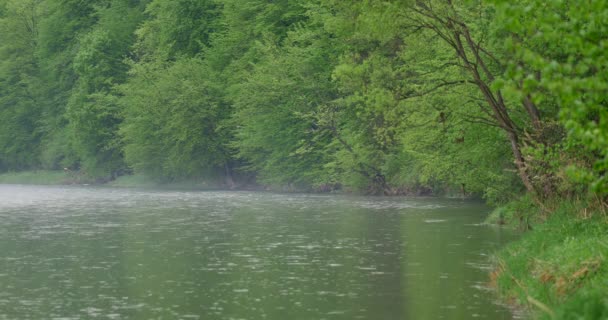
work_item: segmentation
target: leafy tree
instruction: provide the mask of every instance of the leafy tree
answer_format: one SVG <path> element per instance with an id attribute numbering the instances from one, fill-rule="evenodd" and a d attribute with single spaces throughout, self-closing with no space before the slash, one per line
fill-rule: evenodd
<path id="1" fill-rule="evenodd" d="M 118 132 L 121 116 L 118 100 L 112 86 L 125 82 L 127 77 L 128 65 L 125 61 L 135 40 L 134 32 L 143 17 L 143 9 L 145 2 L 121 0 L 114 0 L 104 6 L 97 6 L 94 14 L 98 19 L 95 25 L 87 32 L 81 35 L 78 40 L 78 50 L 73 59 L 73 66 L 77 79 L 67 103 L 66 117 L 69 124 L 67 128 L 70 134 L 73 148 L 81 163 L 82 169 L 86 174 L 95 177 L 114 177 L 119 171 L 124 169 L 122 146 Z"/>
<path id="2" fill-rule="evenodd" d="M 213 70 L 197 55 L 203 55 L 203 49 L 207 46 L 217 18 L 217 6 L 212 1 L 157 1 L 150 2 L 145 11 L 152 16 L 137 31 L 136 55 L 131 63 L 128 81 L 118 87 L 121 94 L 119 102 L 123 109 L 124 123 L 120 126 L 125 145 L 124 150 L 127 163 L 139 172 L 163 179 L 172 179 L 189 177 L 212 176 L 217 168 L 223 168 L 228 157 L 225 148 L 226 142 L 221 131 L 221 123 L 228 115 L 222 107 L 220 82 L 215 82 Z M 166 23 L 175 18 L 175 23 Z M 199 28 L 190 28 L 196 24 Z"/>
<path id="3" fill-rule="evenodd" d="M 41 1 L 37 0 L 18 1 L 4 0 L 0 2 L 0 171 L 29 169 L 38 166 L 38 159 L 40 138 L 37 123 L 40 119 L 41 113 L 36 96 L 32 89 L 35 85 L 38 72 L 38 68 L 34 53 L 36 48 Z"/>
<path id="4" fill-rule="evenodd" d="M 207 78 L 208 70 L 202 62 L 195 58 L 181 59 L 167 67 L 162 64 L 154 64 L 136 65 L 131 71 L 131 80 L 120 87 L 122 93 L 121 104 L 125 109 L 125 120 L 121 130 L 125 140 L 126 160 L 135 170 L 156 177 L 169 179 L 211 175 L 217 167 L 222 167 L 225 161 L 222 137 L 217 134 L 218 130 L 217 126 L 221 119 L 222 111 L 217 100 L 219 89 Z M 151 77 L 155 81 L 150 83 Z"/>
<path id="5" fill-rule="evenodd" d="M 605 94 L 608 83 L 606 72 L 608 57 L 605 48 L 607 30 L 608 4 L 604 1 L 577 3 L 570 1 L 538 1 L 532 0 L 513 3 L 496 1 L 499 15 L 499 29 L 509 35 L 509 49 L 513 55 L 506 78 L 506 82 L 512 90 L 523 96 L 528 96 L 535 102 L 559 108 L 560 119 L 569 132 L 569 140 L 551 151 L 560 161 L 562 165 L 569 165 L 574 179 L 584 184 L 592 184 L 595 191 L 604 194 L 608 193 L 608 179 L 606 175 L 608 168 L 608 110 Z M 569 155 L 564 159 L 564 149 Z M 589 162 L 594 166 L 591 170 Z M 551 150 L 545 150 L 545 154 Z"/>
<path id="6" fill-rule="evenodd" d="M 483 145 L 474 144 L 471 136 L 489 135 L 500 141 L 502 136 L 496 132 L 495 123 L 479 112 L 479 101 L 486 103 L 458 62 L 458 58 L 447 43 L 432 32 L 413 23 L 411 4 L 399 2 L 377 2 L 360 1 L 348 3 L 336 1 L 325 1 L 334 13 L 334 17 L 326 20 L 326 27 L 346 46 L 340 62 L 334 70 L 334 79 L 338 82 L 341 97 L 334 102 L 337 108 L 334 116 L 339 124 L 344 147 L 337 158 L 343 168 L 358 168 L 350 179 L 359 177 L 360 182 L 355 184 L 370 186 L 372 192 L 390 193 L 426 189 L 444 190 L 451 187 L 466 192 L 482 193 L 504 174 L 503 168 L 509 167 L 509 161 L 503 161 L 505 147 L 496 146 L 496 140 L 487 139 Z M 474 145 L 475 153 L 463 146 Z"/>
<path id="7" fill-rule="evenodd" d="M 222 3 L 211 0 L 153 0 L 146 7 L 145 12 L 152 18 L 146 20 L 137 30 L 138 42 L 136 48 L 138 59 L 156 59 L 173 60 L 180 56 L 192 57 L 202 53 L 209 45 L 213 34 L 221 29 L 219 18 Z"/>
<path id="8" fill-rule="evenodd" d="M 484 194 L 489 201 L 502 202 L 525 189 L 539 202 L 553 196 L 578 196 L 591 189 L 597 194 L 606 195 L 608 162 L 606 98 L 606 5 L 602 0 L 581 6 L 567 0 L 510 2 L 499 0 L 454 1 L 438 0 L 407 1 L 265 0 L 0 0 L 0 170 L 70 167 L 95 178 L 111 178 L 133 170 L 163 179 L 223 177 L 231 187 L 233 171 L 255 174 L 261 183 L 331 190 L 339 187 L 373 193 L 443 192 Z"/>
<path id="9" fill-rule="evenodd" d="M 331 80 L 331 70 L 336 59 L 335 44 L 315 17 L 310 17 L 308 21 L 299 23 L 293 30 L 288 32 L 285 39 L 271 37 L 257 43 L 252 47 L 261 56 L 243 83 L 233 86 L 230 96 L 235 106 L 235 115 L 233 119 L 238 125 L 234 145 L 238 152 L 238 156 L 249 161 L 249 169 L 258 173 L 261 181 L 266 183 L 283 184 L 329 188 L 336 183 L 335 177 L 326 167 L 330 157 L 331 132 L 327 131 L 315 116 L 336 96 L 335 86 Z M 291 10 L 302 10 L 298 7 Z"/>
<path id="10" fill-rule="evenodd" d="M 498 76 L 502 71 L 502 60 L 483 43 L 487 32 L 484 23 L 475 23 L 475 21 L 484 20 L 484 15 L 489 14 L 481 2 L 468 2 L 436 1 L 431 0 L 427 1 L 418 1 L 410 7 L 411 13 L 406 13 L 406 17 L 414 27 L 436 37 L 449 47 L 456 57 L 452 62 L 457 64 L 464 71 L 462 80 L 473 83 L 486 103 L 479 104 L 481 114 L 485 115 L 484 120 L 489 121 L 502 129 L 508 139 L 519 174 L 522 182 L 530 192 L 534 192 L 535 188 L 526 170 L 526 161 L 521 150 L 522 124 L 517 121 L 517 110 L 510 106 L 510 103 L 499 88 L 492 86 Z M 539 114 L 535 105 L 529 101 L 522 101 L 521 105 L 527 111 L 532 122 L 539 120 Z"/>
<path id="11" fill-rule="evenodd" d="M 68 127 L 69 121 L 66 117 L 66 107 L 70 98 L 72 89 L 76 86 L 78 76 L 73 67 L 74 60 L 77 50 L 79 37 L 87 32 L 96 22 L 95 9 L 97 5 L 103 4 L 105 0 L 86 1 L 68 0 L 46 0 L 42 3 L 35 55 L 37 59 L 39 72 L 38 81 L 34 91 L 39 98 L 39 105 L 42 110 L 42 115 L 39 125 L 39 129 L 42 136 L 41 151 L 42 167 L 49 168 L 78 167 L 78 156 L 75 154 L 70 132 Z"/>

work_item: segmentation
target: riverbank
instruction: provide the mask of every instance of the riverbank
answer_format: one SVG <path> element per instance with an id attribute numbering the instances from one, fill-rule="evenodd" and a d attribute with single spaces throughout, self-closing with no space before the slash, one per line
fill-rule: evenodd
<path id="1" fill-rule="evenodd" d="M 264 190 L 261 187 L 253 185 L 236 185 L 228 186 L 225 182 L 216 180 L 192 179 L 188 179 L 173 181 L 162 181 L 147 176 L 135 174 L 137 175 L 127 175 L 118 177 L 114 180 L 103 183 L 105 186 L 121 188 L 159 188 L 171 190 L 191 190 L 195 191 L 218 190 Z"/>
<path id="2" fill-rule="evenodd" d="M 226 179 L 222 177 L 213 179 L 193 178 L 169 181 L 154 178 L 140 174 L 124 175 L 114 179 L 90 177 L 77 171 L 31 170 L 33 171 L 10 172 L 0 174 L 0 184 L 47 185 L 93 185 L 123 188 L 159 188 L 173 190 L 187 190 L 198 191 L 213 190 L 268 191 L 282 193 L 305 193 L 381 195 L 364 190 L 355 190 L 348 188 L 343 188 L 339 184 L 329 185 L 312 186 L 289 184 L 285 185 L 275 184 L 258 184 L 252 176 L 244 176 L 239 179 Z M 414 197 L 439 196 L 449 198 L 478 199 L 473 195 L 464 196 L 456 190 L 446 190 L 438 195 L 428 188 L 420 187 L 395 187 L 386 191 L 384 195 L 391 196 L 405 196 Z"/>
<path id="3" fill-rule="evenodd" d="M 68 172 L 61 171 L 39 170 L 34 171 L 10 172 L 0 174 L 0 184 L 14 184 L 37 185 L 57 185 L 76 184 L 75 178 Z"/>
<path id="4" fill-rule="evenodd" d="M 599 209 L 594 211 L 572 203 L 561 203 L 549 214 L 537 214 L 534 208 L 525 204 L 512 204 L 510 208 L 499 210 L 490 219 L 501 218 L 501 222 L 522 224 L 526 228 L 533 228 L 519 240 L 502 249 L 495 257 L 495 269 L 491 276 L 491 280 L 503 301 L 526 308 L 534 319 L 608 319 L 608 218 L 605 211 Z M 540 223 L 530 220 L 535 215 L 546 221 Z M 514 214 L 513 207 L 525 210 Z"/>
<path id="5" fill-rule="evenodd" d="M 174 182 L 165 182 L 141 175 L 128 175 L 119 177 L 115 180 L 99 179 L 89 178 L 76 172 L 68 171 L 37 170 L 33 171 L 11 172 L 0 174 L 0 184 L 44 185 L 96 185 L 123 188 L 156 188 L 173 189 L 196 190 L 207 190 L 226 189 L 220 183 L 195 180 L 186 180 Z"/>

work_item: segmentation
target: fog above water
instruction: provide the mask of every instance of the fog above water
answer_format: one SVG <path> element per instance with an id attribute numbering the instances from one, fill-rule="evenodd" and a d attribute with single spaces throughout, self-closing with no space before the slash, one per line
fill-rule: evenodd
<path id="1" fill-rule="evenodd" d="M 516 236 L 509 231 L 480 224 L 489 209 L 481 204 L 454 200 L 387 198 L 323 195 L 300 195 L 245 192 L 196 192 L 68 187 L 0 186 L 0 294 L 0 319 L 371 319 L 511 319 L 509 311 L 493 302 L 493 295 L 485 288 L 489 273 L 488 255 Z"/>

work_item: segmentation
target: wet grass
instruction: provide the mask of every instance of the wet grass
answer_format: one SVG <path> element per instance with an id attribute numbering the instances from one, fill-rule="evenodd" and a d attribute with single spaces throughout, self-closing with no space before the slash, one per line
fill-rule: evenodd
<path id="1" fill-rule="evenodd" d="M 150 188 L 158 186 L 159 183 L 153 179 L 146 176 L 140 175 L 128 175 L 119 177 L 113 181 L 107 183 L 108 186 L 117 187 L 121 187 L 132 188 L 136 187 L 145 188 Z"/>
<path id="2" fill-rule="evenodd" d="M 111 187 L 132 188 L 159 188 L 171 190 L 215 190 L 223 188 L 219 183 L 207 182 L 200 179 L 194 179 L 174 181 L 163 181 L 143 175 L 136 175 L 130 175 L 118 177 L 116 180 L 108 182 L 106 185 Z"/>
<path id="3" fill-rule="evenodd" d="M 40 170 L 36 171 L 11 172 L 0 174 L 0 184 L 24 184 L 47 185 L 52 185 L 69 184 L 73 178 L 67 173 L 63 171 L 53 171 Z"/>
<path id="4" fill-rule="evenodd" d="M 487 218 L 485 222 L 492 225 L 505 225 L 509 227 L 515 227 L 526 230 L 534 224 L 543 223 L 546 219 L 546 215 L 542 214 L 538 214 L 539 210 L 534 202 L 530 197 L 526 195 L 516 201 L 513 201 L 493 210 Z"/>
<path id="5" fill-rule="evenodd" d="M 75 171 L 55 171 L 37 170 L 33 171 L 11 172 L 0 174 L 0 184 L 52 185 L 66 185 L 70 184 L 87 185 L 104 185 L 109 187 L 128 188 L 142 188 L 176 190 L 226 190 L 227 186 L 218 181 L 192 178 L 174 181 L 164 181 L 147 176 L 138 174 L 121 176 L 114 180 L 100 179 L 91 178 Z"/>
<path id="6" fill-rule="evenodd" d="M 508 246 L 496 255 L 495 260 L 496 270 L 491 274 L 492 281 L 503 299 L 527 308 L 534 319 L 608 319 L 608 216 L 600 210 L 593 212 L 571 203 L 563 203 L 549 215 L 545 217 L 546 221 L 541 224 L 533 224 L 533 230 L 525 234 L 522 239 Z"/>

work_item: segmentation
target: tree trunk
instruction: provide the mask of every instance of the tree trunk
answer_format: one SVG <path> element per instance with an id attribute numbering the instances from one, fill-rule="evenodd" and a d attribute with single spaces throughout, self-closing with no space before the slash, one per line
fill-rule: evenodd
<path id="1" fill-rule="evenodd" d="M 232 171 L 231 167 L 228 162 L 226 162 L 224 163 L 225 173 L 225 182 L 229 188 L 231 190 L 236 188 L 236 184 L 233 179 L 232 175 Z"/>
<path id="2" fill-rule="evenodd" d="M 533 193 L 535 190 L 527 173 L 526 166 L 526 162 L 522 154 L 519 143 L 519 137 L 516 125 L 510 116 L 509 111 L 503 98 L 500 90 L 494 93 L 490 87 L 491 81 L 494 77 L 485 64 L 483 58 L 480 53 L 480 46 L 474 42 L 466 24 L 461 22 L 456 25 L 449 22 L 448 27 L 452 32 L 454 40 L 456 52 L 463 63 L 466 69 L 473 77 L 475 83 L 493 111 L 495 119 L 499 125 L 506 133 L 510 144 L 518 174 L 522 182 L 528 191 Z M 472 54 L 474 61 L 468 57 L 468 51 Z M 535 110 L 535 106 L 530 101 L 531 110 Z M 466 42 L 461 41 L 461 36 L 464 36 Z M 482 77 L 482 71 L 485 75 L 487 80 Z M 465 42 L 468 46 L 468 50 L 464 47 Z"/>
<path id="3" fill-rule="evenodd" d="M 538 132 L 540 132 L 542 128 L 540 114 L 539 110 L 537 109 L 535 104 L 533 103 L 530 95 L 528 95 L 523 99 L 523 104 L 532 122 L 534 129 Z"/>
<path id="4" fill-rule="evenodd" d="M 519 142 L 519 131 L 516 124 L 511 117 L 500 90 L 494 91 L 490 87 L 495 77 L 486 61 L 488 60 L 500 63 L 494 56 L 482 47 L 481 42 L 475 42 L 468 26 L 464 20 L 459 17 L 459 13 L 454 7 L 452 1 L 446 0 L 450 13 L 443 15 L 440 11 L 435 11 L 430 1 L 417 1 L 412 10 L 421 16 L 413 18 L 413 22 L 419 23 L 421 28 L 425 28 L 431 30 L 455 50 L 456 56 L 462 63 L 463 69 L 472 76 L 473 80 L 492 111 L 492 116 L 498 125 L 506 134 L 510 144 L 518 174 L 527 190 L 533 194 L 535 190 L 527 173 L 526 162 L 522 154 Z M 529 115 L 535 128 L 541 128 L 540 115 L 529 96 L 522 102 Z"/>
<path id="5" fill-rule="evenodd" d="M 515 159 L 515 163 L 521 180 L 524 185 L 529 192 L 534 192 L 535 190 L 533 186 L 527 173 L 525 161 L 521 152 L 519 145 L 518 136 L 513 133 L 508 133 L 508 138 L 510 142 L 513 155 Z"/>

